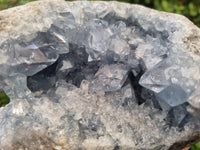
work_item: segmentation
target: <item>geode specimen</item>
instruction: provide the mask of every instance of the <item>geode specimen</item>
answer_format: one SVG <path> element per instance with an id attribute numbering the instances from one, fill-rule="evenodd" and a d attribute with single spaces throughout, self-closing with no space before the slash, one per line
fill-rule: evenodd
<path id="1" fill-rule="evenodd" d="M 200 139 L 199 130 L 200 124 L 199 120 L 200 98 L 199 92 L 200 88 L 200 30 L 183 16 L 155 11 L 141 6 L 112 2 L 65 2 L 61 0 L 47 0 L 32 3 L 0 12 L 0 80 L 0 87 L 10 98 L 10 103 L 4 107 L 0 108 L 0 147 L 7 150 L 12 149 L 101 149 L 132 149 L 137 150 L 148 149 L 155 150 L 180 149 Z"/>

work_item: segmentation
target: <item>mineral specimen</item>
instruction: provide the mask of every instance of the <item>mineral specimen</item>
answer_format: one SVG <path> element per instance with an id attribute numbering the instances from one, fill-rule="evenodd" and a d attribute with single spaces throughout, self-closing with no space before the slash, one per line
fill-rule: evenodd
<path id="1" fill-rule="evenodd" d="M 189 21 L 182 16 L 155 11 L 141 6 L 111 2 L 65 2 L 61 0 L 46 0 L 32 3 L 0 12 L 0 23 L 7 26 L 0 25 L 0 51 L 0 86 L 10 98 L 10 103 L 4 107 L 0 108 L 0 147 L 7 150 L 12 149 L 113 149 L 133 149 L 137 150 L 148 149 L 156 150 L 179 149 L 196 140 L 200 139 L 199 132 L 200 123 L 196 116 L 199 112 L 200 104 L 199 100 L 200 80 L 199 54 L 200 30 Z M 20 24 L 15 19 L 21 17 Z"/>

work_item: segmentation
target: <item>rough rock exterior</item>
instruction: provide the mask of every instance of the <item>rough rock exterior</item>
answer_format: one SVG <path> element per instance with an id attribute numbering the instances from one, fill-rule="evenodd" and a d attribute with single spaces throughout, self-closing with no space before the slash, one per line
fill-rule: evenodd
<path id="1" fill-rule="evenodd" d="M 44 0 L 5 10 L 0 12 L 0 87 L 10 98 L 11 102 L 4 107 L 0 107 L 0 149 L 4 150 L 21 149 L 28 149 L 32 150 L 39 149 L 49 150 L 74 149 L 97 149 L 116 150 L 123 149 L 146 150 L 178 150 L 200 140 L 200 65 L 200 30 L 185 17 L 174 14 L 160 12 L 140 6 L 114 2 L 67 2 L 60 0 Z"/>

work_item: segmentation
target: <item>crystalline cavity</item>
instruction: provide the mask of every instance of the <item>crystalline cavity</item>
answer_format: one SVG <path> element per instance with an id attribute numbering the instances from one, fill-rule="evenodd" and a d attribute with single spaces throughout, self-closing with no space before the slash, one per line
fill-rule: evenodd
<path id="1" fill-rule="evenodd" d="M 196 62 L 189 56 L 185 52 L 184 48 L 174 45 L 171 38 L 178 28 L 167 27 L 163 26 L 164 22 L 156 19 L 152 20 L 143 16 L 139 18 L 133 18 L 139 14 L 132 15 L 128 18 L 122 18 L 114 13 L 106 11 L 95 15 L 87 9 L 83 9 L 83 17 L 75 11 L 59 13 L 60 16 L 54 21 L 48 30 L 37 33 L 35 37 L 26 39 L 26 37 L 13 41 L 12 54 L 14 61 L 8 60 L 6 64 L 0 66 L 0 72 L 6 72 L 12 75 L 21 74 L 27 76 L 27 86 L 33 92 L 41 91 L 45 93 L 50 93 L 56 86 L 58 82 L 66 82 L 78 88 L 86 81 L 90 91 L 110 93 L 120 94 L 121 105 L 126 106 L 140 104 L 145 103 L 146 99 L 152 100 L 156 108 L 162 109 L 168 113 L 173 113 L 174 120 L 177 120 L 175 108 L 181 106 L 185 108 L 185 104 L 195 89 L 197 78 L 192 77 L 195 73 L 198 77 L 199 71 Z M 1 46 L 5 53 L 9 53 L 7 44 Z M 124 16 L 124 12 L 120 15 Z M 181 121 L 177 121 L 178 125 Z M 187 72 L 190 67 L 191 69 Z M 185 118 L 181 117 L 182 120 Z"/>

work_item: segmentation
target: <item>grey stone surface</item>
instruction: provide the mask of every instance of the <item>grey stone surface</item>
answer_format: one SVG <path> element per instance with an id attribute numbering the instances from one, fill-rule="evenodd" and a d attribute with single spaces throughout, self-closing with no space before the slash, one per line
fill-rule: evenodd
<path id="1" fill-rule="evenodd" d="M 10 97 L 11 101 L 8 105 L 0 108 L 0 146 L 1 150 L 18 149 L 28 149 L 32 150 L 39 149 L 102 149 L 167 150 L 177 150 L 189 145 L 196 141 L 200 140 L 200 97 L 199 93 L 200 89 L 200 30 L 185 17 L 178 15 L 156 11 L 142 6 L 113 2 L 67 2 L 60 0 L 44 0 L 9 9 L 0 12 L 0 88 Z"/>

